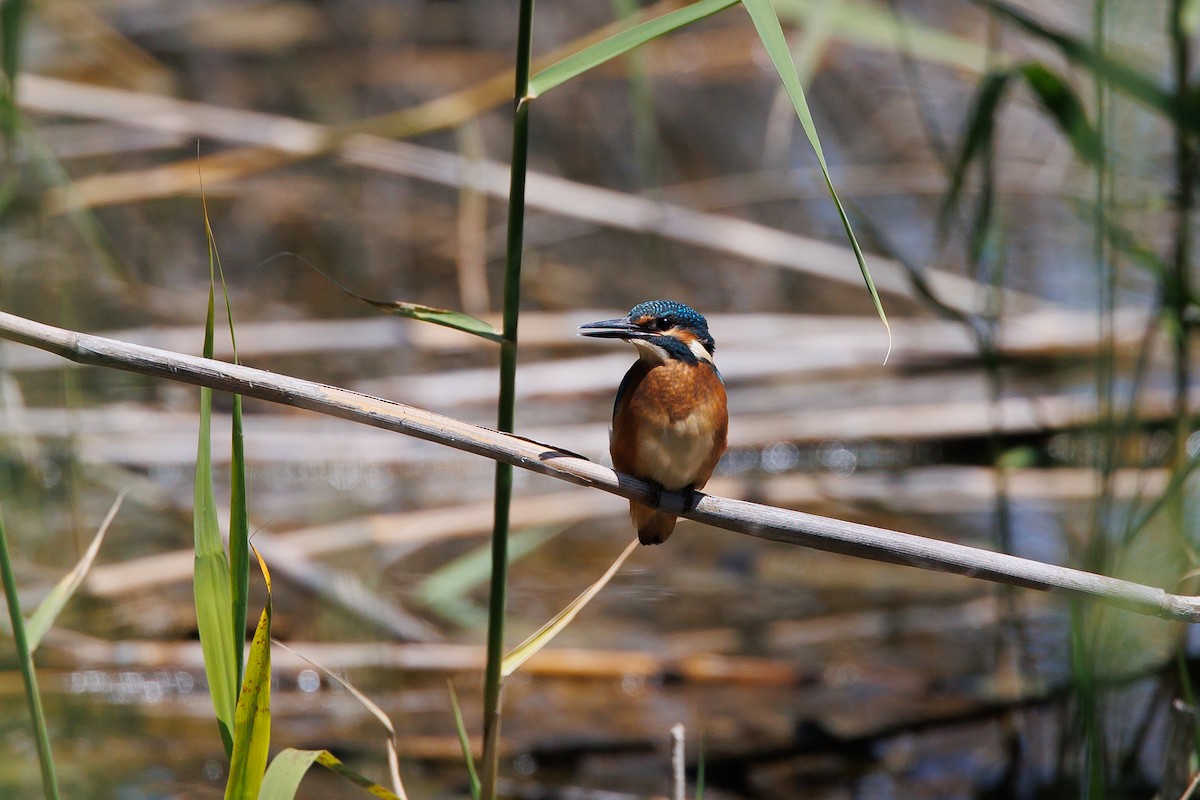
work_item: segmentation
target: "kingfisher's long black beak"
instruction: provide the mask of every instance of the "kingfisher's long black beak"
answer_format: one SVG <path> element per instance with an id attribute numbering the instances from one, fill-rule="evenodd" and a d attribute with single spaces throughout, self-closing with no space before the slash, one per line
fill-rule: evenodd
<path id="1" fill-rule="evenodd" d="M 580 325 L 579 333 L 584 336 L 598 338 L 615 338 L 620 339 L 645 338 L 647 332 L 630 321 L 628 317 L 605 320 Z"/>

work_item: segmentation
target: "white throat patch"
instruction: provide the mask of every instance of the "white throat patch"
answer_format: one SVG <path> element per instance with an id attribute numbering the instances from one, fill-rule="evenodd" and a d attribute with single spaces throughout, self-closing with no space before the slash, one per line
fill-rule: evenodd
<path id="1" fill-rule="evenodd" d="M 637 348 L 641 360 L 653 365 L 660 365 L 666 363 L 670 358 L 666 350 L 651 340 L 631 339 L 630 343 Z M 711 355 L 699 340 L 691 339 L 688 343 L 688 348 L 697 359 L 710 363 L 714 363 Z"/>
<path id="2" fill-rule="evenodd" d="M 655 365 L 666 363 L 669 357 L 666 350 L 650 341 L 641 339 L 631 339 L 630 341 L 638 351 L 640 360 Z"/>
<path id="3" fill-rule="evenodd" d="M 689 343 L 689 349 L 699 360 L 713 363 L 712 356 L 698 339 L 692 339 Z"/>

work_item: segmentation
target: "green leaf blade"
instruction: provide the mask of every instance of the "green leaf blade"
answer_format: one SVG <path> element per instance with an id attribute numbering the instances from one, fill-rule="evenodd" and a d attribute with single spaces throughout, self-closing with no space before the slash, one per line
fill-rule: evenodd
<path id="1" fill-rule="evenodd" d="M 945 230 L 951 212 L 957 205 L 971 164 L 980 154 L 990 151 L 998 108 L 1004 97 L 1012 77 L 1012 72 L 1006 69 L 989 72 L 980 83 L 968 113 L 968 120 L 962 146 L 951 171 L 950 184 L 944 197 L 939 215 L 941 228 Z"/>
<path id="2" fill-rule="evenodd" d="M 268 586 L 268 597 L 253 638 L 235 714 L 234 743 L 224 800 L 254 800 L 258 797 L 267 764 L 271 728 L 270 697 L 271 669 L 270 634 L 272 611 L 269 573 L 260 556 L 259 563 Z"/>
<path id="3" fill-rule="evenodd" d="M 229 533 L 229 544 L 231 587 L 231 621 L 233 640 L 233 651 L 237 660 L 236 682 L 240 685 L 244 673 L 243 656 L 245 650 L 246 628 L 249 600 L 249 525 L 242 411 L 242 396 L 233 395 L 231 459 L 231 499 Z"/>
<path id="4" fill-rule="evenodd" d="M 258 795 L 266 766 L 270 739 L 270 645 L 269 636 L 271 612 L 269 602 L 261 616 L 247 662 L 245 680 L 236 710 L 234 734 L 234 746 L 225 796 L 226 800 L 254 800 Z"/>
<path id="5" fill-rule="evenodd" d="M 31 652 L 35 650 L 46 633 L 52 626 L 63 609 L 83 582 L 98 553 L 107 531 L 120 508 L 128 489 L 121 491 L 110 508 L 92 541 L 82 557 L 73 569 L 58 582 L 42 601 L 25 626 L 28 645 Z"/>
<path id="6" fill-rule="evenodd" d="M 289 748 L 280 752 L 272 761 L 264 776 L 258 796 L 259 800 L 293 800 L 303 778 L 322 751 Z"/>
<path id="7" fill-rule="evenodd" d="M 386 302 L 361 299 L 374 306 L 392 314 L 443 326 L 499 343 L 504 341 L 503 334 L 488 322 L 462 312 L 400 301 Z"/>
<path id="8" fill-rule="evenodd" d="M 665 34 L 733 6 L 739 0 L 700 0 L 685 7 L 637 25 L 570 56 L 536 73 L 529 80 L 527 98 L 533 99 L 583 73 Z"/>
<path id="9" fill-rule="evenodd" d="M 741 0 L 742 5 L 749 13 L 760 39 L 785 88 L 817 159 L 829 192 L 837 211 L 877 313 L 887 332 L 889 355 L 891 348 L 891 329 L 879 295 L 854 232 L 849 218 L 832 181 L 817 131 L 785 37 L 771 0 Z"/>
<path id="10" fill-rule="evenodd" d="M 264 777 L 257 800 L 294 800 L 299 784 L 313 763 L 320 764 L 333 773 L 362 788 L 372 795 L 383 800 L 402 800 L 395 793 L 348 768 L 332 754 L 324 750 L 298 750 L 290 748 L 279 753 L 272 761 Z"/>
<path id="11" fill-rule="evenodd" d="M 993 11 L 1030 35 L 1054 46 L 1072 63 L 1087 70 L 1108 83 L 1115 89 L 1148 106 L 1164 113 L 1178 123 L 1194 131 L 1200 131 L 1200 116 L 1194 103 L 1181 104 L 1172 92 L 1163 87 L 1151 76 L 1123 62 L 1099 53 L 1086 41 L 1049 27 L 1023 11 L 1001 0 L 972 0 L 976 4 Z"/>
<path id="12" fill-rule="evenodd" d="M 229 545 L 233 650 L 237 664 L 235 686 L 241 685 L 243 679 L 246 632 L 249 598 L 249 526 L 243 429 L 242 396 L 234 394 L 232 411 Z M 215 237 L 207 210 L 206 199 L 202 192 L 202 205 L 209 260 L 210 282 L 220 279 L 233 355 L 233 363 L 239 363 L 232 306 Z"/>
<path id="13" fill-rule="evenodd" d="M 470 792 L 472 800 L 480 800 L 481 785 L 471 748 L 469 737 L 466 729 L 456 691 L 452 681 L 448 681 L 448 686 L 457 735 L 463 759 L 468 771 Z"/>
<path id="14" fill-rule="evenodd" d="M 638 540 L 634 539 L 617 558 L 604 574 L 545 624 L 512 651 L 502 660 L 501 675 L 506 678 L 518 669 L 530 658 L 542 649 L 570 623 L 578 614 L 608 583 L 638 546 Z"/>
<path id="15" fill-rule="evenodd" d="M 815 15 L 828 15 L 832 36 L 846 43 L 891 54 L 901 47 L 917 59 L 973 72 L 982 72 L 989 58 L 995 56 L 988 47 L 966 36 L 960 36 L 922 21 L 889 5 L 851 0 L 775 0 L 773 4 L 781 20 L 806 27 Z"/>
<path id="16" fill-rule="evenodd" d="M 1103 140 L 1088 119 L 1083 104 L 1065 79 L 1041 63 L 1032 62 L 1019 66 L 1019 71 L 1045 111 L 1049 114 L 1071 143 L 1077 155 L 1087 164 L 1096 165 L 1101 162 L 1104 152 Z"/>
<path id="17" fill-rule="evenodd" d="M 55 766 L 34 664 L 25 634 L 25 621 L 21 612 L 16 581 L 8 546 L 8 541 L 2 517 L 0 517 L 0 582 L 3 586 L 16 653 L 20 667 L 27 705 L 33 726 L 42 781 L 43 793 L 46 800 L 58 800 L 59 794 Z"/>
<path id="18" fill-rule="evenodd" d="M 200 420 L 194 490 L 193 528 L 195 549 L 193 583 L 197 623 L 209 689 L 226 753 L 231 754 L 237 690 L 238 657 L 233 648 L 232 595 L 229 564 L 219 527 L 213 487 L 211 449 L 211 425 L 212 389 L 202 388 L 200 392 Z M 213 352 L 214 291 L 210 283 L 210 291 L 204 350 L 205 357 L 211 357 Z"/>

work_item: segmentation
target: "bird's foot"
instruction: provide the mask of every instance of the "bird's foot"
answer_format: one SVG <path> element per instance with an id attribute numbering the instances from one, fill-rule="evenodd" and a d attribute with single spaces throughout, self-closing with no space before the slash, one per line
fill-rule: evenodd
<path id="1" fill-rule="evenodd" d="M 651 480 L 645 481 L 648 483 L 651 489 L 651 507 L 656 509 L 661 506 L 664 489 L 659 483 Z"/>
<path id="2" fill-rule="evenodd" d="M 685 487 L 681 490 L 684 496 L 684 513 L 693 512 L 698 502 L 696 485 L 692 484 Z"/>

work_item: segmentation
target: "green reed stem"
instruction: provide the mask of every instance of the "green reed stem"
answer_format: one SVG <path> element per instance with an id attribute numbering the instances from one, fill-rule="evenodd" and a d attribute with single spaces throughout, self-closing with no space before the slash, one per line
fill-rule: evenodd
<path id="1" fill-rule="evenodd" d="M 1093 78 L 1096 131 L 1102 145 L 1101 157 L 1096 165 L 1093 218 L 1093 256 L 1098 273 L 1097 288 L 1097 302 L 1099 314 L 1099 346 L 1097 354 L 1097 392 L 1100 410 L 1098 429 L 1103 438 L 1099 459 L 1099 490 L 1092 524 L 1094 541 L 1108 542 L 1108 522 L 1113 501 L 1112 480 L 1116 467 L 1122 433 L 1117 424 L 1115 402 L 1116 378 L 1116 348 L 1115 329 L 1117 264 L 1110 251 L 1109 211 L 1113 208 L 1112 177 L 1110 173 L 1108 85 L 1103 74 L 1097 73 Z M 1107 0 L 1094 0 L 1092 45 L 1099 59 L 1106 56 Z M 1092 562 L 1091 567 L 1100 571 L 1107 570 L 1108 563 Z"/>
<path id="2" fill-rule="evenodd" d="M 1174 251 L 1166 295 L 1173 342 L 1175 398 L 1174 409 L 1175 436 L 1172 469 L 1181 470 L 1187 461 L 1187 439 L 1190 433 L 1189 394 L 1190 375 L 1189 362 L 1190 357 L 1189 324 L 1186 312 L 1191 299 L 1190 277 L 1192 240 L 1191 215 L 1195 201 L 1197 154 L 1193 137 L 1179 121 L 1174 123 L 1176 190 L 1176 217 Z M 1187 4 L 1181 0 L 1171 0 L 1169 25 L 1174 83 L 1177 102 L 1189 102 L 1192 95 L 1190 80 L 1192 65 L 1189 30 L 1185 18 Z M 1180 531 L 1183 527 L 1183 503 L 1181 498 L 1175 510 L 1175 520 Z"/>
<path id="3" fill-rule="evenodd" d="M 534 0 L 521 0 L 515 70 L 515 98 L 507 234 L 505 281 L 503 297 L 503 339 L 501 346 L 498 430 L 512 433 L 515 413 L 515 383 L 525 200 L 525 187 L 528 146 L 529 105 L 527 101 L 531 54 L 532 22 Z M 494 799 L 498 767 L 500 723 L 501 670 L 508 559 L 509 514 L 512 488 L 512 466 L 498 462 L 496 466 L 491 576 L 484 693 L 483 728 L 482 800 Z"/>
<path id="4" fill-rule="evenodd" d="M 6 596 L 15 646 L 20 664 L 25 691 L 34 729 L 44 795 L 49 800 L 58 800 L 59 794 L 53 759 L 33 663 L 25 629 L 25 622 L 21 610 L 3 521 L 0 517 L 0 571 Z"/>

